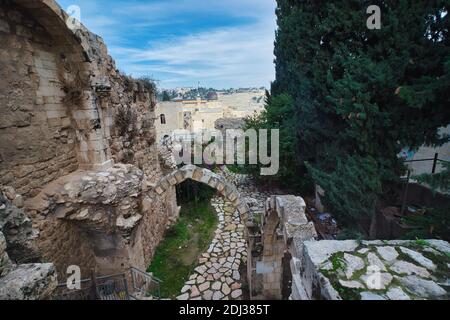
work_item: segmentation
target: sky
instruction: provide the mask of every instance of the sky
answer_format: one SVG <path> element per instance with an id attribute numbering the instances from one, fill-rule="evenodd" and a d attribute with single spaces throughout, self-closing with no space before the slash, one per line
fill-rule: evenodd
<path id="1" fill-rule="evenodd" d="M 162 88 L 189 87 L 196 87 L 199 81 L 201 87 L 228 88 L 270 86 L 270 82 L 274 80 L 273 47 L 276 26 L 275 7 L 275 0 L 92 0 L 56 0 L 70 14 L 69 6 L 75 5 L 80 8 L 80 20 L 89 29 L 102 37 L 108 47 L 109 53 L 115 60 L 118 69 L 135 77 L 149 76 L 158 81 L 158 86 Z"/>

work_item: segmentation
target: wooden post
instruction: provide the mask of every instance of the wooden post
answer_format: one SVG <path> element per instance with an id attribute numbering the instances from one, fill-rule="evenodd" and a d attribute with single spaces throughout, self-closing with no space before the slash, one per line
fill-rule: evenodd
<path id="1" fill-rule="evenodd" d="M 432 174 L 434 174 L 436 170 L 436 167 L 438 159 L 438 153 L 435 153 L 433 161 Z"/>
<path id="2" fill-rule="evenodd" d="M 90 273 L 91 283 L 91 289 L 90 296 L 91 300 L 97 300 L 99 299 L 97 290 L 97 286 L 96 279 L 95 270 L 93 269 L 92 268 Z"/>
<path id="3" fill-rule="evenodd" d="M 406 205 L 406 201 L 407 197 L 408 188 L 410 176 L 410 170 L 407 171 L 407 176 L 405 185 L 403 195 L 401 211 L 401 215 L 403 216 Z"/>

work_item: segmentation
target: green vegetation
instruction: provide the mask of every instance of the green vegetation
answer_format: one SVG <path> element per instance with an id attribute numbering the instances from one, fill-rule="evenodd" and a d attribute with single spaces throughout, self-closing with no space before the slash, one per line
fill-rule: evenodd
<path id="1" fill-rule="evenodd" d="M 364 1 L 344 0 L 337 5 L 334 1 L 319 0 L 311 1 L 277 0 L 277 18 L 278 28 L 275 45 L 276 67 L 276 79 L 266 99 L 266 110 L 262 115 L 248 120 L 248 126 L 255 128 L 280 128 L 280 171 L 276 177 L 269 177 L 297 189 L 304 194 L 315 182 L 325 190 L 324 204 L 338 217 L 345 227 L 357 229 L 361 221 L 368 220 L 374 214 L 376 206 L 384 201 L 406 169 L 398 155 L 403 148 L 415 149 L 425 144 L 430 146 L 439 145 L 448 141 L 448 137 L 438 135 L 438 129 L 450 123 L 448 88 L 450 84 L 450 39 L 448 35 L 449 1 L 378 1 L 382 15 L 382 29 L 370 31 L 366 26 L 368 2 Z"/>
<path id="2" fill-rule="evenodd" d="M 152 93 L 156 93 L 157 89 L 156 81 L 152 78 L 147 76 L 143 76 L 138 79 L 139 81 L 144 87 L 148 92 Z"/>
<path id="3" fill-rule="evenodd" d="M 423 239 L 416 239 L 415 241 L 416 245 L 421 246 L 430 246 L 429 242 Z"/>
<path id="4" fill-rule="evenodd" d="M 163 91 L 162 96 L 162 101 L 171 101 L 171 98 L 167 91 Z"/>
<path id="5" fill-rule="evenodd" d="M 450 192 L 450 163 L 443 163 L 444 170 L 441 172 L 434 174 L 423 174 L 415 177 L 413 178 L 422 183 L 429 185 L 433 191 L 435 191 L 440 190 L 446 192 Z"/>
<path id="6" fill-rule="evenodd" d="M 349 288 L 342 286 L 339 282 L 339 278 L 338 273 L 345 270 L 344 253 L 342 252 L 338 252 L 329 257 L 332 264 L 332 269 L 328 270 L 322 269 L 321 273 L 330 280 L 330 282 L 334 289 L 338 292 L 342 299 L 347 300 L 360 300 L 360 293 L 359 295 L 360 290 L 356 289 Z"/>
<path id="7" fill-rule="evenodd" d="M 404 218 L 404 222 L 408 224 L 413 229 L 403 237 L 406 239 L 411 239 L 420 238 L 424 239 L 431 238 L 436 238 L 448 241 L 450 241 L 450 215 L 449 217 L 450 208 L 449 206 L 445 206 L 447 207 L 428 209 L 423 216 L 413 216 Z"/>
<path id="8" fill-rule="evenodd" d="M 217 217 L 215 211 L 210 205 L 209 200 L 211 196 L 212 192 L 203 192 L 201 196 L 191 198 L 188 202 L 184 196 L 179 221 L 168 230 L 163 241 L 158 246 L 152 262 L 147 271 L 151 272 L 157 277 L 163 281 L 161 285 L 161 297 L 166 298 L 172 298 L 179 295 L 181 289 L 197 264 L 197 260 L 200 254 L 205 251 L 213 238 L 214 232 L 217 226 Z"/>
<path id="9" fill-rule="evenodd" d="M 343 253 L 339 253 L 333 255 L 330 260 L 331 260 L 333 266 L 333 270 L 335 271 L 340 269 L 344 269 L 345 265 L 343 258 Z"/>
<path id="10" fill-rule="evenodd" d="M 438 238 L 443 240 L 450 241 L 450 219 L 449 215 L 450 209 L 448 205 L 441 208 L 428 208 L 423 216 L 414 216 L 405 218 L 403 221 L 413 229 L 403 237 L 407 239 L 422 238 Z M 427 185 L 431 188 L 434 193 L 438 191 L 443 191 L 446 197 L 450 199 L 450 163 L 443 163 L 444 169 L 442 172 L 434 174 L 424 174 L 413 177 L 418 181 Z"/>

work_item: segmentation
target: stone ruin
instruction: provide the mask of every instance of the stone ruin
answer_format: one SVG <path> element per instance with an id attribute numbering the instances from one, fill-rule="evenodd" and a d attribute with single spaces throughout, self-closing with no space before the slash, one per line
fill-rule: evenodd
<path id="1" fill-rule="evenodd" d="M 118 273 L 132 267 L 145 270 L 166 230 L 177 219 L 179 212 L 176 202 L 175 185 L 186 179 L 194 179 L 214 187 L 238 209 L 245 222 L 249 208 L 232 185 L 211 172 L 191 166 L 176 170 L 168 149 L 158 150 L 154 125 L 156 100 L 153 85 L 145 81 L 132 79 L 118 71 L 101 38 L 91 33 L 81 25 L 74 28 L 67 26 L 68 16 L 53 0 L 3 0 L 0 9 L 0 184 L 0 299 L 49 299 L 58 282 L 64 281 L 68 265 L 79 265 L 83 277 L 87 277 L 92 269 L 99 275 Z M 262 295 L 256 298 L 323 299 L 448 299 L 450 264 L 450 245 L 443 241 L 319 241 L 314 226 L 305 215 L 305 203 L 301 197 L 289 196 L 272 196 L 267 200 L 261 223 L 262 255 L 253 257 L 249 254 L 247 278 L 252 279 L 255 271 L 261 283 Z M 246 244 L 252 249 L 255 240 L 249 237 Z M 250 281 L 250 292 L 256 283 Z"/>
<path id="2" fill-rule="evenodd" d="M 262 223 L 262 233 L 263 252 L 257 263 L 257 272 L 262 273 L 262 296 L 280 300 L 287 291 L 291 300 L 340 300 L 345 299 L 382 300 L 450 299 L 450 243 L 440 240 L 393 240 L 389 241 L 325 240 L 317 240 L 317 236 L 313 223 L 309 222 L 305 214 L 305 204 L 302 198 L 291 196 L 273 196 L 267 200 L 266 209 Z"/>
<path id="3" fill-rule="evenodd" d="M 167 173 L 160 162 L 154 125 L 156 99 L 153 85 L 147 81 L 135 80 L 118 71 L 101 38 L 91 33 L 82 25 L 70 28 L 68 16 L 53 0 L 2 0 L 0 11 L 0 116 L 0 185 L 3 192 L 0 199 L 1 263 L 0 298 L 41 298 L 46 296 L 45 292 L 21 289 L 27 286 L 12 279 L 34 279 L 36 274 L 49 275 L 52 284 L 57 271 L 59 281 L 64 281 L 68 265 L 79 265 L 85 278 L 93 268 L 100 275 L 121 272 L 131 266 L 145 270 L 166 230 L 177 219 L 178 211 L 174 186 L 159 196 L 151 187 Z"/>

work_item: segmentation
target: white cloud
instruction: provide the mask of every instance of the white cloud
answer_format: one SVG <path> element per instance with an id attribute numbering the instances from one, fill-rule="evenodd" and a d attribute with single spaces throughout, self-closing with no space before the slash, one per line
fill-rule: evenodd
<path id="1" fill-rule="evenodd" d="M 115 1 L 60 0 L 66 4 L 74 2 L 81 6 L 83 24 L 104 38 L 111 54 L 116 61 L 119 68 L 125 72 L 136 76 L 149 75 L 161 80 L 161 86 L 195 85 L 199 81 L 204 85 L 220 87 L 257 86 L 268 86 L 274 77 L 273 54 L 273 45 L 275 29 L 275 0 L 211 0 Z M 211 27 L 211 18 L 220 20 L 215 27 Z M 202 17 L 206 18 L 205 28 L 198 31 L 203 22 Z M 196 25 L 196 31 L 190 31 L 190 25 Z M 178 31 L 184 27 L 183 32 Z"/>
<path id="2" fill-rule="evenodd" d="M 173 83 L 178 81 L 180 85 L 195 84 L 197 80 L 215 85 L 223 82 L 222 86 L 268 86 L 274 77 L 273 56 L 273 46 L 275 27 L 275 21 L 271 23 L 259 23 L 244 27 L 222 28 L 167 40 L 152 45 L 144 49 L 114 48 L 110 51 L 119 57 L 126 70 L 134 74 L 140 75 L 152 72 L 161 75 L 162 86 L 167 82 Z"/>

